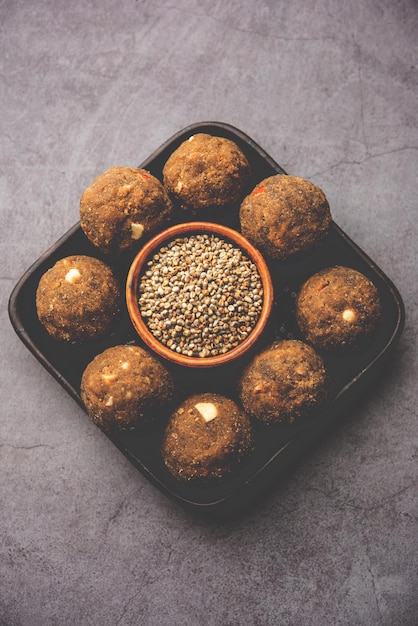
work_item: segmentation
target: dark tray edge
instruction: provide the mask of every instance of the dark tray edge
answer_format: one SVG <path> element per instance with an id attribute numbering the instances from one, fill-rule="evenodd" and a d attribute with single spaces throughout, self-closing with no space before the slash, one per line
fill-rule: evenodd
<path id="1" fill-rule="evenodd" d="M 45 357 L 32 340 L 25 328 L 19 314 L 17 302 L 22 288 L 32 273 L 51 255 L 72 235 L 80 228 L 80 222 L 78 222 L 69 229 L 53 244 L 30 266 L 18 281 L 13 289 L 9 298 L 8 307 L 9 318 L 16 333 L 19 338 L 34 356 L 43 366 L 77 402 L 80 406 L 85 407 L 80 399 L 76 390 L 64 379 L 60 373 Z"/>

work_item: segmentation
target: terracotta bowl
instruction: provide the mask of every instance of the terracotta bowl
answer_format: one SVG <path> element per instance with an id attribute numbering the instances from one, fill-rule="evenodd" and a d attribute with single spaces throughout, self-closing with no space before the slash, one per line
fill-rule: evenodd
<path id="1" fill-rule="evenodd" d="M 273 286 L 267 265 L 262 255 L 245 237 L 235 230 L 219 224 L 204 222 L 189 222 L 173 226 L 162 231 L 145 244 L 134 259 L 128 274 L 126 286 L 126 296 L 127 308 L 132 322 L 139 336 L 148 347 L 158 355 L 172 362 L 182 366 L 198 368 L 206 368 L 224 365 L 242 356 L 256 343 L 266 326 L 271 310 L 273 302 Z M 213 234 L 231 243 L 242 250 L 246 256 L 250 258 L 256 266 L 262 283 L 263 291 L 263 302 L 260 314 L 254 327 L 245 339 L 226 353 L 208 357 L 188 356 L 174 351 L 159 341 L 148 328 L 141 314 L 138 300 L 139 296 L 139 285 L 147 263 L 160 248 L 174 239 L 188 236 L 194 234 Z"/>

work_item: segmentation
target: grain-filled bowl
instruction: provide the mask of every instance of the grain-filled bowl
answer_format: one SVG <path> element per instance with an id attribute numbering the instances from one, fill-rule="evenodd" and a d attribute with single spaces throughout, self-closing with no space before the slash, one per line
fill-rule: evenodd
<path id="1" fill-rule="evenodd" d="M 137 255 L 129 269 L 126 286 L 127 309 L 136 332 L 148 347 L 161 357 L 182 366 L 198 368 L 206 368 L 224 365 L 242 356 L 255 345 L 266 327 L 273 303 L 273 287 L 268 267 L 261 253 L 240 233 L 226 226 L 208 222 L 190 222 L 176 225 L 166 229 L 147 242 Z"/>

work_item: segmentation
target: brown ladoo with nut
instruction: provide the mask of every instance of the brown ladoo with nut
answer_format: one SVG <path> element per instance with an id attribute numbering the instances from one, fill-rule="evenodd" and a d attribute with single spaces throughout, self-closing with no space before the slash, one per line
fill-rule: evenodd
<path id="1" fill-rule="evenodd" d="M 36 294 L 36 307 L 39 320 L 54 339 L 74 343 L 84 342 L 99 338 L 111 332 L 119 315 L 121 304 L 121 295 L 119 282 L 110 268 L 105 263 L 93 257 L 82 255 L 73 255 L 60 260 L 41 277 Z"/>
<path id="2" fill-rule="evenodd" d="M 256 356 L 244 371 L 239 382 L 239 392 L 240 400 L 247 414 L 265 423 L 292 423 L 323 402 L 327 396 L 327 375 L 323 360 L 311 347 L 300 341 L 294 340 L 284 340 L 274 344 Z"/>
<path id="3" fill-rule="evenodd" d="M 242 233 L 269 259 L 282 260 L 286 259 L 297 253 L 310 251 L 322 241 L 327 234 L 332 220 L 328 202 L 322 190 L 312 183 L 302 178 L 278 174 L 267 178 L 260 182 L 250 194 L 243 201 L 240 208 L 240 224 Z"/>
<path id="4" fill-rule="evenodd" d="M 208 480 L 221 478 L 231 473 L 252 449 L 253 445 L 252 427 L 248 418 L 231 399 L 212 393 L 204 393 L 191 396 L 184 401 L 172 415 L 166 428 L 162 448 L 163 459 L 170 472 L 179 480 Z"/>
<path id="5" fill-rule="evenodd" d="M 365 340 L 371 337 L 381 317 L 381 306 L 377 288 L 369 279 L 359 272 L 351 268 L 340 266 L 335 266 L 321 271 L 310 277 L 301 288 L 296 301 L 296 317 L 299 328 L 307 341 L 319 350 L 324 350 L 360 347 L 364 344 Z"/>
<path id="6" fill-rule="evenodd" d="M 182 209 L 194 212 L 211 208 L 222 208 L 241 201 L 247 191 L 250 178 L 250 167 L 247 159 L 239 147 L 232 140 L 203 133 L 199 133 L 192 136 L 181 144 L 169 157 L 163 169 L 164 185 L 174 200 Z"/>
<path id="7" fill-rule="evenodd" d="M 83 374 L 81 384 L 81 398 L 92 421 L 105 430 L 118 430 L 140 426 L 157 417 L 161 417 L 172 400 L 174 392 L 174 383 L 171 373 L 151 354 L 139 346 L 129 345 L 120 345 L 109 348 L 94 358 L 86 368 Z"/>
<path id="8" fill-rule="evenodd" d="M 80 212 L 81 228 L 91 243 L 106 254 L 117 254 L 133 248 L 140 239 L 157 232 L 169 224 L 172 218 L 173 210 L 171 201 L 161 182 L 146 170 L 121 166 L 112 167 L 97 178 L 93 182 L 83 193 L 80 200 Z"/>

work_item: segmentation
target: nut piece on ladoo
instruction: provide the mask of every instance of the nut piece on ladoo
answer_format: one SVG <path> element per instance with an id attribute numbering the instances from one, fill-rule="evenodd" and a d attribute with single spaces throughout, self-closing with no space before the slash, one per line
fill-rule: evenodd
<path id="1" fill-rule="evenodd" d="M 284 340 L 276 343 L 254 357 L 241 376 L 239 383 L 239 396 L 243 407 L 247 414 L 265 423 L 291 423 L 305 415 L 316 406 L 325 401 L 327 394 L 327 375 L 322 358 L 309 345 L 297 340 Z"/>
<path id="2" fill-rule="evenodd" d="M 184 401 L 172 415 L 166 428 L 162 446 L 162 456 L 167 467 L 174 477 L 180 480 L 211 479 L 218 479 L 230 474 L 253 448 L 253 434 L 250 421 L 234 401 L 221 395 L 210 393 L 192 395 Z"/>
<path id="3" fill-rule="evenodd" d="M 381 305 L 377 289 L 373 283 L 361 273 L 351 268 L 340 266 L 334 266 L 320 271 L 309 278 L 302 286 L 296 300 L 296 319 L 301 332 L 307 341 L 319 350 L 338 349 L 349 347 L 361 347 L 366 339 L 370 337 L 375 329 L 381 316 Z"/>
<path id="4" fill-rule="evenodd" d="M 320 243 L 328 233 L 332 220 L 328 202 L 322 190 L 312 183 L 302 178 L 279 174 L 267 178 L 260 182 L 248 196 L 242 202 L 239 215 L 241 231 L 268 259 L 277 260 L 283 260 L 297 253 L 308 252 Z"/>
<path id="5" fill-rule="evenodd" d="M 222 208 L 241 201 L 247 191 L 250 178 L 250 167 L 247 159 L 239 147 L 232 140 L 203 133 L 198 133 L 185 140 L 171 155 L 163 167 L 164 185 L 176 203 L 183 209 L 194 212 L 211 208 Z"/>
<path id="6" fill-rule="evenodd" d="M 80 200 L 80 212 L 81 228 L 93 245 L 106 254 L 118 254 L 126 250 L 132 249 L 143 236 L 152 235 L 166 227 L 172 219 L 173 210 L 172 203 L 161 182 L 146 170 L 121 166 L 112 167 L 95 179 L 92 183 L 83 193 Z"/>
<path id="7" fill-rule="evenodd" d="M 174 392 L 174 383 L 171 373 L 151 354 L 139 346 L 131 345 L 120 345 L 109 348 L 94 358 L 84 370 L 81 383 L 81 398 L 92 421 L 105 430 L 119 430 L 139 426 L 146 423 L 156 417 L 161 417 L 172 400 Z"/>
<path id="8" fill-rule="evenodd" d="M 83 255 L 72 255 L 57 261 L 53 267 L 43 274 L 38 285 L 36 293 L 36 307 L 39 320 L 54 339 L 72 343 L 79 343 L 99 338 L 111 332 L 119 315 L 121 304 L 121 294 L 119 282 L 109 267 L 101 261 L 95 258 Z"/>

